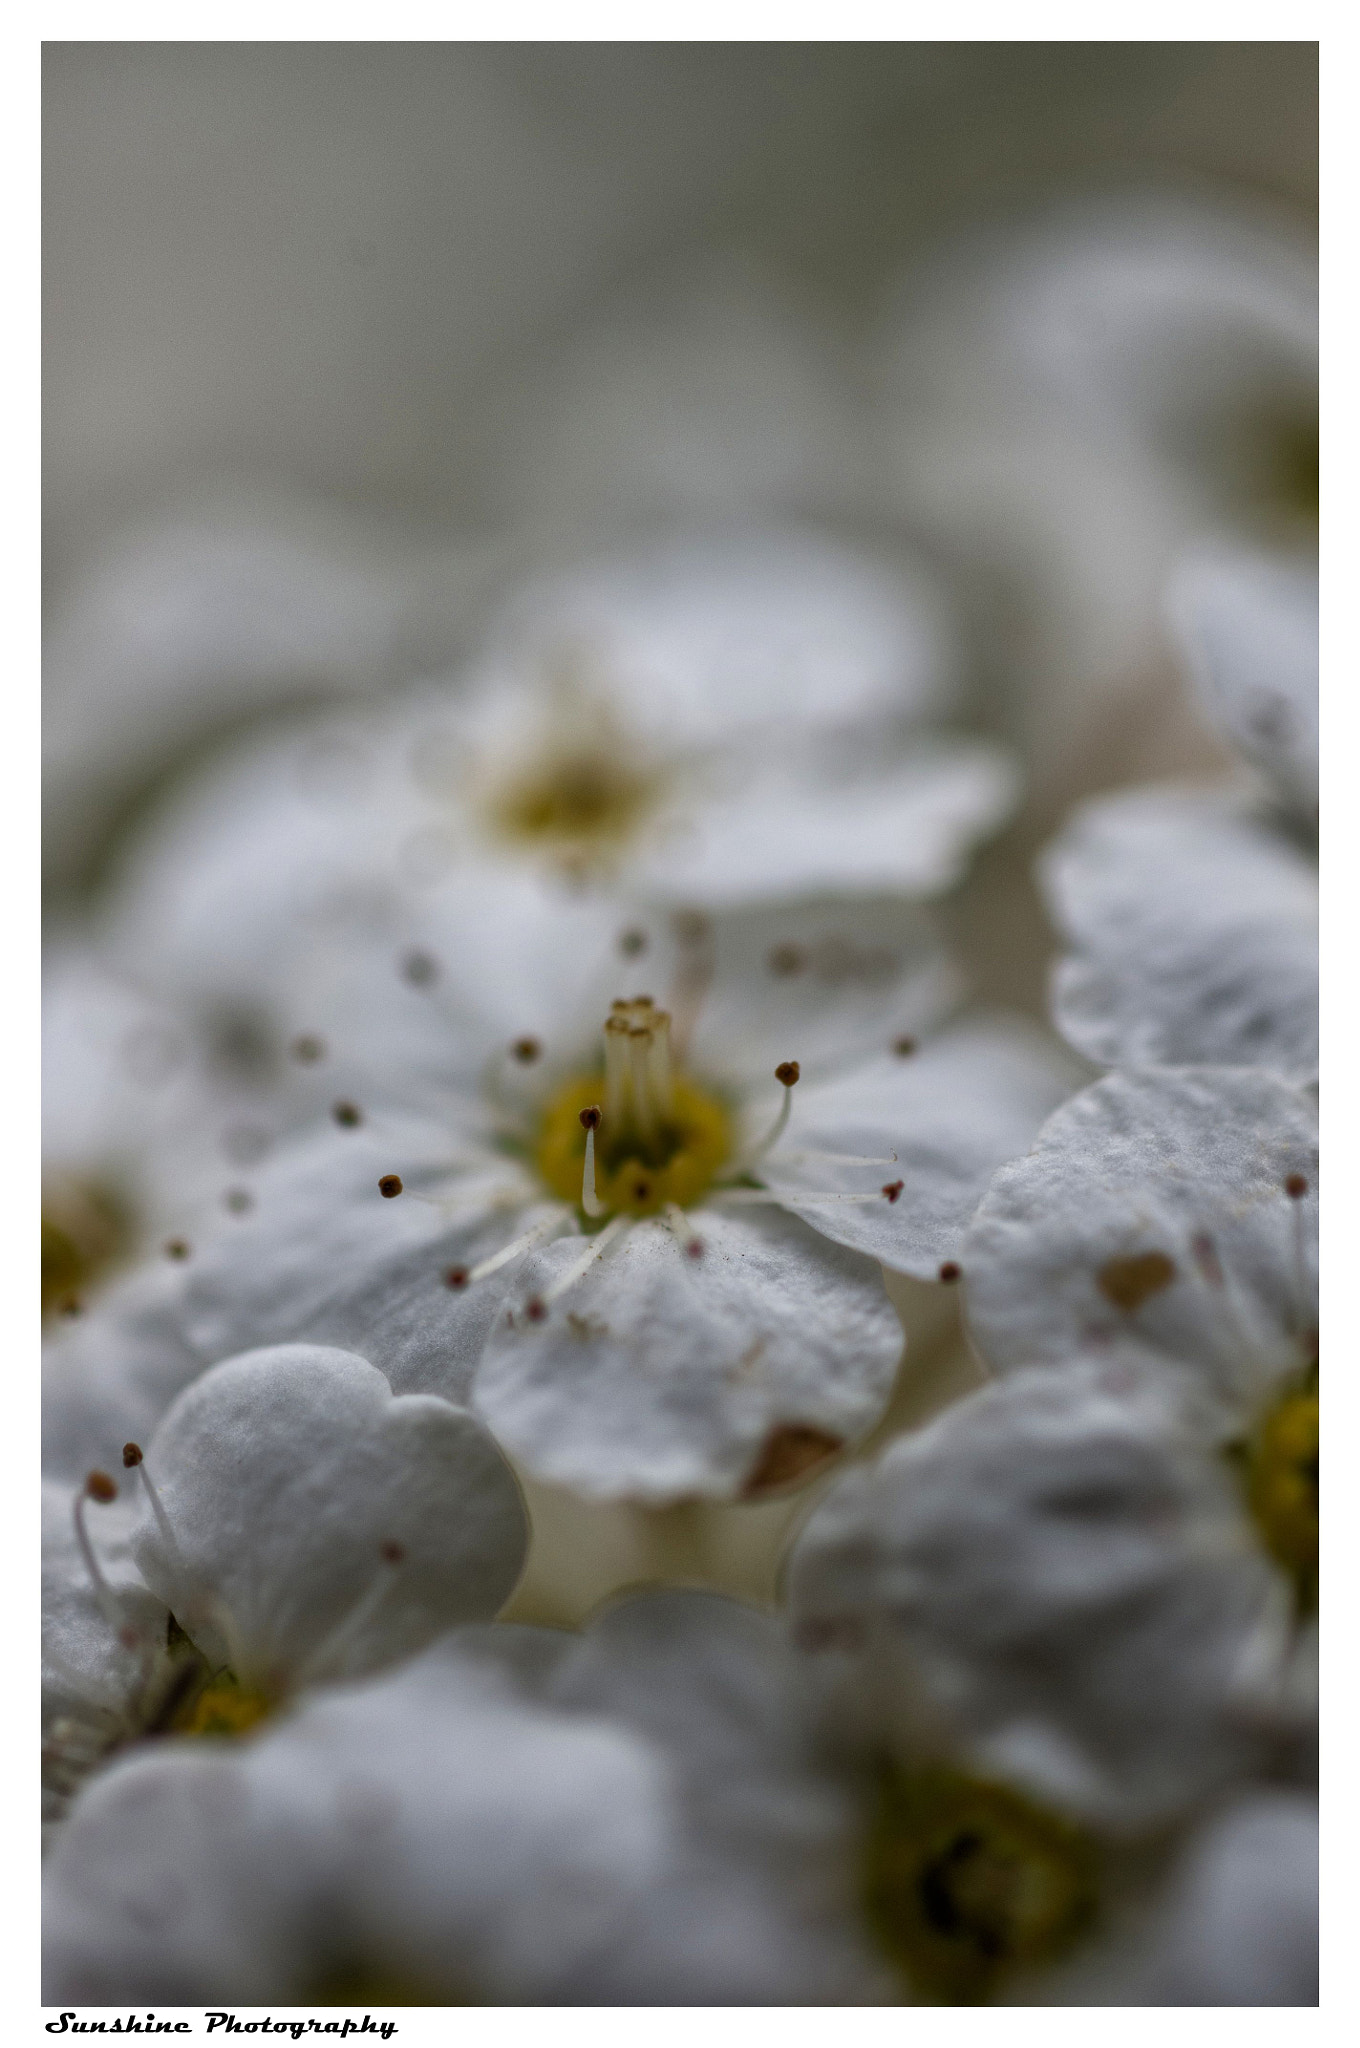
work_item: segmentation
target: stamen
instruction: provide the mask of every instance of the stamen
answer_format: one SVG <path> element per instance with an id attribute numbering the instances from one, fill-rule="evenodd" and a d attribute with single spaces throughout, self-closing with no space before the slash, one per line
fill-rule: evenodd
<path id="1" fill-rule="evenodd" d="M 703 1256 L 705 1241 L 694 1232 L 684 1211 L 675 1202 L 668 1202 L 662 1213 L 662 1220 L 683 1245 L 689 1257 L 697 1259 Z"/>
<path id="2" fill-rule="evenodd" d="M 117 1487 L 107 1473 L 93 1469 L 75 1495 L 73 1515 L 76 1540 L 92 1584 L 97 1602 L 106 1623 L 125 1647 L 134 1647 L 139 1639 L 137 1631 L 132 1628 L 98 1561 L 85 1521 L 85 1506 L 88 1499 L 107 1505 L 117 1497 Z"/>
<path id="3" fill-rule="evenodd" d="M 362 1121 L 362 1114 L 357 1105 L 347 1100 L 341 1100 L 333 1104 L 331 1114 L 336 1124 L 343 1128 L 356 1128 Z"/>
<path id="4" fill-rule="evenodd" d="M 586 1132 L 586 1139 L 581 1201 L 581 1205 L 586 1214 L 592 1218 L 602 1217 L 606 1212 L 605 1205 L 597 1198 L 595 1171 L 595 1131 L 601 1122 L 601 1112 L 598 1106 L 592 1106 L 580 1111 L 580 1121 Z"/>
<path id="5" fill-rule="evenodd" d="M 555 1210 L 495 1254 L 485 1258 L 473 1266 L 467 1274 L 467 1283 L 475 1283 L 495 1272 L 549 1237 L 557 1233 L 566 1219 L 566 1211 Z"/>
<path id="6" fill-rule="evenodd" d="M 378 1183 L 380 1194 L 387 1199 L 395 1198 L 403 1192 L 403 1183 L 400 1176 L 396 1174 L 386 1174 L 380 1178 Z"/>
<path id="7" fill-rule="evenodd" d="M 710 921 L 701 913 L 683 910 L 674 916 L 673 929 L 682 950 L 666 1006 L 673 1019 L 672 1036 L 676 1061 L 683 1065 L 687 1056 L 690 1040 L 714 974 L 714 954 Z"/>
<path id="8" fill-rule="evenodd" d="M 814 1148 L 799 1148 L 792 1150 L 786 1149 L 781 1155 L 781 1163 L 786 1165 L 809 1162 L 831 1165 L 857 1165 L 869 1167 L 894 1165 L 898 1163 L 898 1156 L 895 1152 L 882 1157 L 842 1154 Z"/>
<path id="9" fill-rule="evenodd" d="M 775 1069 L 775 1077 L 781 1085 L 783 1092 L 780 1108 L 774 1121 L 763 1137 L 744 1157 L 735 1170 L 739 1172 L 745 1171 L 774 1147 L 787 1125 L 791 1112 L 792 1090 L 800 1078 L 800 1067 L 797 1061 L 785 1061 Z"/>
<path id="10" fill-rule="evenodd" d="M 632 1220 L 628 1215 L 622 1214 L 616 1216 L 603 1228 L 582 1253 L 552 1284 L 542 1297 L 536 1297 L 545 1309 L 576 1284 L 615 1239 L 628 1228 Z"/>
<path id="11" fill-rule="evenodd" d="M 896 1195 L 886 1187 L 869 1193 L 835 1193 L 791 1191 L 779 1194 L 763 1190 L 723 1187 L 716 1187 L 708 1199 L 725 1203 L 746 1205 L 769 1204 L 797 1207 L 813 1204 L 840 1203 L 862 1204 L 896 1200 Z M 900 1189 L 899 1184 L 890 1184 Z"/>
<path id="12" fill-rule="evenodd" d="M 164 1545 L 177 1570 L 183 1570 L 183 1562 L 176 1539 L 165 1508 L 148 1470 L 141 1447 L 134 1442 L 124 1444 L 122 1456 L 125 1469 L 136 1469 L 140 1478 Z"/>

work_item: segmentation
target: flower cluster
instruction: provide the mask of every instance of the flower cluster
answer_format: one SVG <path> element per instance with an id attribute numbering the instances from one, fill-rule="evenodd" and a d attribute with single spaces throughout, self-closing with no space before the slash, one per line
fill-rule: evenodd
<path id="1" fill-rule="evenodd" d="M 1167 505 L 1157 583 L 1186 696 L 1239 762 L 1216 784 L 1122 788 L 1079 805 L 1038 863 L 1059 944 L 1047 1023 L 976 1001 L 948 897 L 1021 798 L 1017 760 L 968 726 L 965 629 L 925 568 L 768 515 L 668 531 L 512 589 L 459 672 L 256 731 L 180 782 L 123 846 L 96 913 L 63 928 L 49 977 L 44 1257 L 43 1708 L 47 1997 L 80 2003 L 1305 2005 L 1315 2002 L 1318 1539 L 1316 573 L 1301 526 L 1308 293 L 1243 237 L 1200 266 L 1190 220 L 1151 211 L 1055 224 L 937 294 L 891 348 L 897 372 L 935 395 L 926 453 L 972 445 L 949 406 L 961 365 L 1022 428 L 1101 475 L 1136 456 L 1146 502 Z M 1184 550 L 1186 449 L 1204 458 L 1193 501 L 1217 528 Z M 936 532 L 966 552 L 968 518 L 936 488 Z"/>

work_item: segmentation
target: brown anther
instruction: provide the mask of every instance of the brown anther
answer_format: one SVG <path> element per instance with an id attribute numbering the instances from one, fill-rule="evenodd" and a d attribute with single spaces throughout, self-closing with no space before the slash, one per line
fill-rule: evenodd
<path id="1" fill-rule="evenodd" d="M 539 1058 L 542 1050 L 541 1042 L 534 1036 L 524 1036 L 514 1041 L 511 1048 L 512 1056 L 522 1064 L 532 1064 Z"/>
<path id="2" fill-rule="evenodd" d="M 618 941 L 619 950 L 626 957 L 631 958 L 636 957 L 645 951 L 648 941 L 646 932 L 636 928 L 630 928 L 621 934 Z"/>
<path id="3" fill-rule="evenodd" d="M 546 1304 L 540 1296 L 533 1296 L 526 1302 L 524 1312 L 527 1319 L 532 1322 L 541 1322 L 546 1320 L 548 1312 Z"/>
<path id="4" fill-rule="evenodd" d="M 429 987 L 438 977 L 438 966 L 432 955 L 420 948 L 413 948 L 404 955 L 400 964 L 401 976 L 410 984 L 417 987 Z"/>
<path id="5" fill-rule="evenodd" d="M 396 1566 L 405 1561 L 406 1555 L 405 1547 L 399 1541 L 388 1539 L 382 1542 L 380 1546 L 380 1555 L 383 1562 L 389 1565 Z"/>
<path id="6" fill-rule="evenodd" d="M 249 1191 L 237 1187 L 227 1191 L 224 1197 L 224 1205 L 230 1214 L 238 1215 L 248 1213 L 254 1205 L 254 1198 Z"/>
<path id="7" fill-rule="evenodd" d="M 395 1198 L 403 1192 L 403 1183 L 399 1175 L 392 1173 L 380 1177 L 378 1184 L 381 1195 L 387 1199 Z"/>
<path id="8" fill-rule="evenodd" d="M 809 958 L 804 948 L 789 943 L 784 943 L 773 947 L 768 956 L 768 969 L 774 976 L 789 977 L 799 974 L 806 966 Z"/>
<path id="9" fill-rule="evenodd" d="M 899 1179 L 891 1183 L 884 1184 L 881 1191 L 890 1204 L 895 1204 L 903 1191 L 904 1185 L 903 1180 Z"/>
<path id="10" fill-rule="evenodd" d="M 693 1260 L 699 1260 L 704 1256 L 705 1248 L 705 1243 L 702 1238 L 695 1236 L 687 1240 L 685 1248 L 687 1256 Z"/>
<path id="11" fill-rule="evenodd" d="M 142 1463 L 144 1454 L 140 1446 L 135 1442 L 130 1441 L 124 1444 L 122 1451 L 122 1460 L 125 1470 L 134 1468 Z"/>
<path id="12" fill-rule="evenodd" d="M 1296 1172 L 1288 1175 L 1284 1183 L 1286 1195 L 1292 1200 L 1302 1199 L 1308 1192 L 1308 1180 L 1301 1174 Z"/>
<path id="13" fill-rule="evenodd" d="M 1146 1300 L 1169 1285 L 1176 1276 L 1176 1265 L 1164 1252 L 1154 1250 L 1145 1253 L 1114 1257 L 1106 1261 L 1097 1272 L 1096 1283 L 1101 1294 L 1115 1306 L 1129 1313 L 1136 1311 Z"/>
<path id="14" fill-rule="evenodd" d="M 324 1042 L 318 1035 L 308 1033 L 300 1035 L 293 1040 L 290 1049 L 293 1058 L 303 1064 L 313 1064 L 324 1058 L 325 1052 Z"/>
<path id="15" fill-rule="evenodd" d="M 582 1109 L 579 1113 L 579 1120 L 583 1128 L 589 1132 L 598 1129 L 602 1120 L 602 1110 L 597 1104 Z"/>
<path id="16" fill-rule="evenodd" d="M 803 1481 L 844 1448 L 842 1438 L 814 1425 L 788 1424 L 775 1428 L 768 1437 L 741 1490 L 741 1498 L 749 1501 Z"/>
<path id="17" fill-rule="evenodd" d="M 620 998 L 612 999 L 611 1006 L 611 1012 L 617 1012 L 626 1010 L 628 1006 L 626 999 Z"/>
<path id="18" fill-rule="evenodd" d="M 455 1291 L 460 1290 L 468 1285 L 469 1277 L 469 1271 L 467 1267 L 460 1265 L 453 1265 L 446 1269 L 444 1277 L 446 1286 Z"/>
<path id="19" fill-rule="evenodd" d="M 917 1050 L 917 1039 L 909 1034 L 904 1034 L 895 1038 L 892 1044 L 892 1051 L 896 1057 L 905 1058 L 912 1056 Z"/>
<path id="20" fill-rule="evenodd" d="M 84 1491 L 88 1498 L 102 1504 L 108 1504 L 117 1498 L 117 1486 L 109 1475 L 101 1470 L 95 1469 L 87 1474 Z"/>
<path id="21" fill-rule="evenodd" d="M 708 937 L 710 928 L 709 921 L 705 915 L 696 911 L 680 911 L 675 914 L 672 922 L 676 938 L 684 946 L 698 946 Z"/>
<path id="22" fill-rule="evenodd" d="M 182 1261 L 190 1257 L 190 1244 L 182 1238 L 175 1237 L 166 1241 L 164 1245 L 165 1255 L 173 1260 Z"/>
<path id="23" fill-rule="evenodd" d="M 797 1061 L 786 1061 L 779 1064 L 775 1070 L 775 1077 L 784 1087 L 791 1087 L 799 1081 L 801 1072 L 800 1065 Z"/>
<path id="24" fill-rule="evenodd" d="M 650 994 L 642 993 L 631 998 L 631 1005 L 634 1007 L 651 1008 L 655 1007 L 653 998 Z"/>
<path id="25" fill-rule="evenodd" d="M 347 1100 L 340 1100 L 333 1104 L 331 1112 L 334 1122 L 343 1128 L 355 1128 L 362 1122 L 362 1112 L 356 1104 Z"/>
<path id="26" fill-rule="evenodd" d="M 956 1283 L 961 1278 L 961 1268 L 957 1262 L 949 1260 L 941 1263 L 938 1269 L 938 1277 L 941 1282 L 948 1284 Z"/>

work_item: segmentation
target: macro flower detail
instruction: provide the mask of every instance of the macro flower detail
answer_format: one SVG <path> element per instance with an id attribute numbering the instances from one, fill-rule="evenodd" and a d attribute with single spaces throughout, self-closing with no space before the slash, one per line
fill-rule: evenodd
<path id="1" fill-rule="evenodd" d="M 169 1727 L 216 1734 L 245 1730 L 301 1688 L 397 1661 L 452 1625 L 494 1615 L 507 1599 L 522 1566 L 528 1533 L 516 1484 L 480 1423 L 435 1396 L 393 1397 L 383 1376 L 360 1357 L 312 1345 L 259 1351 L 224 1363 L 199 1376 L 174 1402 L 145 1449 L 131 1440 L 123 1447 L 120 1475 L 125 1491 L 140 1497 L 141 1517 L 129 1528 L 119 1524 L 124 1562 L 137 1566 L 131 1586 L 109 1581 L 89 1504 L 114 1502 L 119 1482 L 96 1470 L 75 1493 L 76 1551 L 56 1550 L 52 1650 L 60 1693 L 73 1656 L 63 1615 L 84 1616 L 79 1639 L 83 1696 L 110 1728 L 108 1745 Z"/>
<path id="2" fill-rule="evenodd" d="M 1001 1021 L 936 1028 L 949 999 L 949 972 L 913 916 L 896 905 L 626 922 L 595 908 L 561 921 L 546 902 L 508 932 L 453 893 L 445 922 L 423 921 L 421 949 L 444 964 L 438 984 L 415 988 L 378 958 L 352 962 L 323 999 L 329 1034 L 376 1077 L 361 1129 L 321 1133 L 280 1152 L 256 1180 L 257 1214 L 209 1246 L 186 1274 L 186 1329 L 204 1351 L 295 1337 L 358 1344 L 404 1388 L 428 1386 L 476 1406 L 507 1449 L 539 1476 L 599 1497 L 733 1496 L 786 1470 L 795 1431 L 801 1469 L 866 1434 L 886 1402 L 902 1341 L 874 1259 L 932 1278 L 951 1255 L 994 1165 L 1023 1147 L 1070 1083 L 1064 1064 L 1025 1030 Z M 382 1046 L 402 1046 L 402 1098 L 387 1110 L 376 1076 Z M 635 990 L 640 959 L 668 991 L 665 1001 Z"/>

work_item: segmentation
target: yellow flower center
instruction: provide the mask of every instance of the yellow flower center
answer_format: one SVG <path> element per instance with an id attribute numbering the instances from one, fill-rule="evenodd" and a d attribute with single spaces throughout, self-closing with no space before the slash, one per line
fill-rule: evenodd
<path id="1" fill-rule="evenodd" d="M 493 838 L 548 856 L 579 872 L 609 865 L 655 810 L 662 795 L 664 776 L 618 718 L 607 697 L 594 688 L 579 659 L 563 657 L 548 678 L 540 736 L 529 752 L 494 769 L 482 805 L 485 826 Z"/>
<path id="2" fill-rule="evenodd" d="M 41 1240 L 42 1311 L 44 1318 L 52 1312 L 77 1308 L 90 1284 L 109 1268 L 128 1247 L 132 1237 L 132 1223 L 125 1204 L 108 1188 L 63 1177 L 45 1180 L 42 1199 Z"/>
<path id="3" fill-rule="evenodd" d="M 604 1069 L 576 1074 L 554 1091 L 543 1112 L 534 1149 L 535 1164 L 548 1190 L 564 1200 L 581 1203 L 588 1134 L 581 1113 L 597 1107 L 600 1115 L 593 1134 L 595 1194 L 600 1214 L 652 1215 L 672 1204 L 685 1208 L 701 1198 L 732 1154 L 732 1122 L 726 1105 L 673 1068 L 670 1043 L 670 1017 L 646 996 L 615 1004 L 604 1030 Z"/>
<path id="4" fill-rule="evenodd" d="M 942 1766 L 885 1773 L 865 1846 L 863 1899 L 872 1931 L 917 1995 L 937 2003 L 968 2004 L 986 2002 L 1008 1974 L 1052 1961 L 1067 1948 L 1094 1911 L 1096 1886 L 1095 1846 L 1080 1829 L 1006 1788 L 979 1781 Z"/>
<path id="5" fill-rule="evenodd" d="M 1259 1420 L 1251 1436 L 1239 1447 L 1249 1508 L 1270 1554 L 1294 1577 L 1301 1606 L 1310 1610 L 1317 1602 L 1319 1535 L 1319 1400 L 1315 1371 L 1303 1382 L 1288 1388 Z"/>
<path id="6" fill-rule="evenodd" d="M 235 1737 L 247 1732 L 273 1712 L 278 1703 L 276 1699 L 258 1690 L 242 1686 L 230 1670 L 223 1670 L 213 1677 L 190 1697 L 171 1724 L 173 1732 L 200 1736 Z"/>

